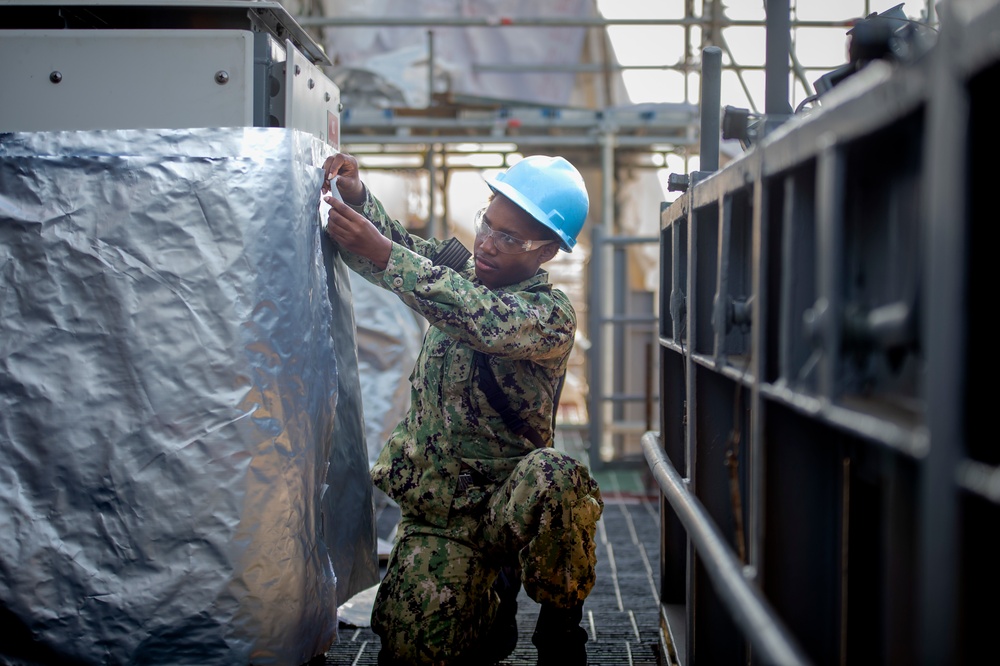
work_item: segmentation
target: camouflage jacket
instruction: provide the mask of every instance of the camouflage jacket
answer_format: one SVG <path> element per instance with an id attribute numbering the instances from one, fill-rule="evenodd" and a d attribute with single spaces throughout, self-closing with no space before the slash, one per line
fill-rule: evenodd
<path id="1" fill-rule="evenodd" d="M 394 241 L 387 267 L 383 272 L 366 259 L 341 252 L 347 266 L 374 284 L 392 291 L 430 324 L 411 376 L 410 410 L 390 436 L 371 471 L 373 482 L 399 504 L 403 514 L 446 527 L 450 511 L 474 507 L 496 484 L 502 482 L 533 445 L 509 430 L 482 390 L 473 358 L 475 349 L 487 354 L 498 383 L 516 412 L 551 446 L 553 402 L 559 381 L 565 373 L 577 326 L 576 314 L 566 294 L 552 286 L 544 269 L 525 281 L 494 291 L 478 283 L 472 259 L 459 271 L 434 265 L 431 258 L 443 242 L 416 237 L 386 214 L 380 202 L 368 193 L 364 204 L 355 208 Z M 459 476 L 463 471 L 472 472 L 473 489 L 459 489 Z"/>

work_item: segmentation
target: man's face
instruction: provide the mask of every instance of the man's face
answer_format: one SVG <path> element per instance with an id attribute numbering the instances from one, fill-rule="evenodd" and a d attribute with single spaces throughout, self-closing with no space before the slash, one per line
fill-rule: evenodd
<path id="1" fill-rule="evenodd" d="M 523 241 L 540 241 L 546 238 L 544 227 L 505 197 L 498 194 L 492 200 L 483 216 L 483 225 L 475 240 L 474 251 L 476 275 L 483 284 L 491 289 L 496 289 L 516 283 L 535 275 L 542 263 L 554 257 L 559 248 L 558 241 L 544 244 L 525 252 L 507 253 L 499 250 L 495 235 L 504 234 Z M 493 231 L 494 237 L 486 233 L 487 225 Z"/>

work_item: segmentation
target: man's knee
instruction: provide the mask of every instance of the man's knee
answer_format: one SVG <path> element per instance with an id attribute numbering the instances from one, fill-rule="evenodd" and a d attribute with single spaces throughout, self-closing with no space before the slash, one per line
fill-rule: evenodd
<path id="1" fill-rule="evenodd" d="M 540 448 L 529 453 L 518 463 L 508 483 L 511 484 L 511 499 L 516 502 L 537 501 L 539 496 L 554 494 L 572 503 L 578 497 L 590 495 L 600 498 L 599 488 L 591 475 L 587 466 L 568 454 L 552 448 Z"/>

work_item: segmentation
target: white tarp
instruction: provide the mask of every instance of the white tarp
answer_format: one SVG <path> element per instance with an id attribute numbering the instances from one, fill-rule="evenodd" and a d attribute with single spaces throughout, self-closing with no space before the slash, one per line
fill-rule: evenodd
<path id="1" fill-rule="evenodd" d="M 555 3 L 526 0 L 322 0 L 323 15 L 342 19 L 380 17 L 442 17 L 443 23 L 432 28 L 395 25 L 328 27 L 323 30 L 323 45 L 329 57 L 340 68 L 355 68 L 375 72 L 400 91 L 409 107 L 428 107 L 428 64 L 433 56 L 435 70 L 435 92 L 513 100 L 535 104 L 566 105 L 571 102 L 576 79 L 572 66 L 581 63 L 587 27 L 555 24 L 560 19 L 597 17 L 594 0 L 559 0 Z M 545 25 L 502 25 L 504 19 L 546 18 Z M 447 26 L 448 19 L 488 20 L 492 25 Z M 539 64 L 569 66 L 565 69 L 554 68 L 538 69 Z M 298 2 L 284 2 L 293 12 Z"/>

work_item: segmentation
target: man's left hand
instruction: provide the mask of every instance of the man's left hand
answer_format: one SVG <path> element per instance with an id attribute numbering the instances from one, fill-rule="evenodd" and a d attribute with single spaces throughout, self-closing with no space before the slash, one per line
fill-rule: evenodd
<path id="1" fill-rule="evenodd" d="M 325 200 L 330 206 L 326 228 L 328 235 L 344 249 L 354 254 L 367 258 L 381 270 L 386 269 L 392 248 L 392 241 L 381 234 L 372 222 L 346 204 L 328 195 Z"/>

